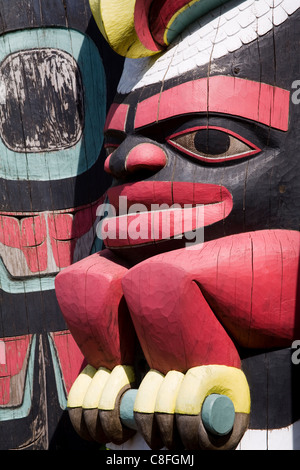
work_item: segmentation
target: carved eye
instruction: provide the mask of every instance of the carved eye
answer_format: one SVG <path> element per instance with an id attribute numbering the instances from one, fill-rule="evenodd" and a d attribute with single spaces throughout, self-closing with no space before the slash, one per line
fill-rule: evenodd
<path id="1" fill-rule="evenodd" d="M 200 160 L 208 162 L 216 163 L 243 158 L 256 154 L 261 151 L 258 147 L 240 136 L 226 129 L 215 127 L 198 127 L 196 128 L 188 129 L 172 135 L 167 138 L 167 142 L 174 147 L 180 150 L 188 155 Z"/>

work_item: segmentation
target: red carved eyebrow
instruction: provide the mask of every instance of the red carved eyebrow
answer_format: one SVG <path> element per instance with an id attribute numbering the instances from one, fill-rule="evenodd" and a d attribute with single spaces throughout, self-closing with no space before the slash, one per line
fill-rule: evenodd
<path id="1" fill-rule="evenodd" d="M 135 119 L 135 129 L 179 115 L 198 112 L 213 112 L 242 117 L 284 131 L 288 131 L 290 91 L 262 83 L 226 76 L 215 76 L 213 77 L 200 79 L 184 83 L 148 98 L 138 104 Z"/>
<path id="2" fill-rule="evenodd" d="M 108 129 L 121 131 L 125 132 L 127 116 L 129 108 L 129 106 L 130 105 L 113 103 L 110 108 L 107 117 L 104 129 L 104 131 L 107 131 Z"/>

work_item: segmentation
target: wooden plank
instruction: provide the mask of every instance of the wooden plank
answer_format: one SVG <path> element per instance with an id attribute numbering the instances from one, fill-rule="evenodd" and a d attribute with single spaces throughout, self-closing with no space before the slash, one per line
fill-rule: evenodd
<path id="1" fill-rule="evenodd" d="M 88 1 L 40 0 L 0 0 L 0 132 L 1 136 L 0 221 L 0 449 L 95 449 L 94 443 L 88 445 L 77 436 L 65 411 L 67 393 L 83 365 L 84 357 L 69 332 L 58 305 L 54 289 L 54 279 L 59 270 L 91 252 L 95 238 L 96 208 L 112 179 L 103 173 L 103 131 L 106 109 L 110 105 L 124 60 L 116 58 L 112 66 L 110 51 L 103 46 L 104 40 L 97 35 Z M 106 86 L 105 70 L 109 70 L 110 80 Z"/>

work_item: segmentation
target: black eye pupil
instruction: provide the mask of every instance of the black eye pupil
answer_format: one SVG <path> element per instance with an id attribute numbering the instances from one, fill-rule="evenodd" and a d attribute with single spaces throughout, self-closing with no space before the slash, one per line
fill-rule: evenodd
<path id="1" fill-rule="evenodd" d="M 204 130 L 199 130 L 196 134 L 194 138 L 194 144 L 196 149 L 201 153 L 211 155 L 220 155 L 225 153 L 229 150 L 230 146 L 230 139 L 229 135 L 224 132 L 218 130 L 210 129 L 202 129 Z"/>

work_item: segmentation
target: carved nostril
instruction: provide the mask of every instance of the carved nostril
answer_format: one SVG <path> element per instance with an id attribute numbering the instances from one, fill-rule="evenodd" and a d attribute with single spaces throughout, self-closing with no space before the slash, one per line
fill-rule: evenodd
<path id="1" fill-rule="evenodd" d="M 162 148 L 154 144 L 150 143 L 141 143 L 133 148 L 128 154 L 125 163 L 125 168 L 127 172 L 131 173 L 143 169 L 153 171 L 158 171 L 163 168 L 164 168 L 167 162 L 167 158 L 166 154 Z"/>

